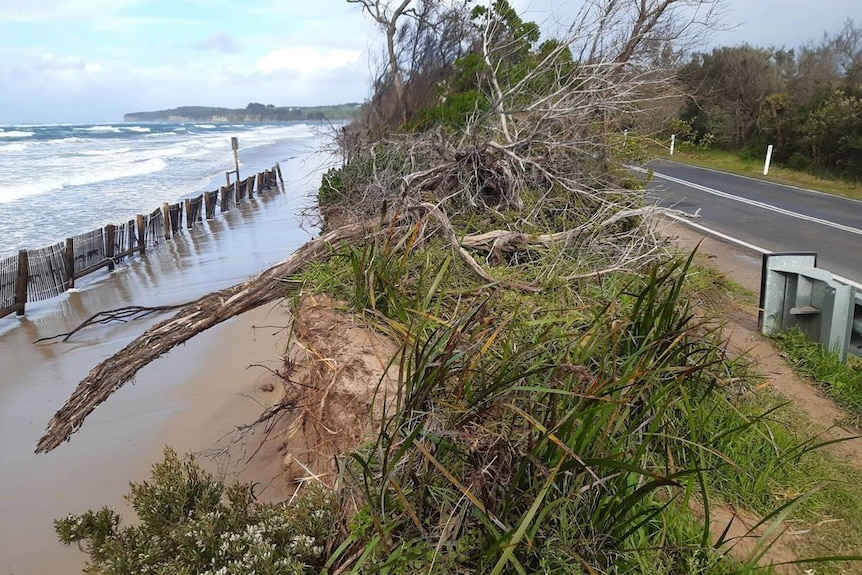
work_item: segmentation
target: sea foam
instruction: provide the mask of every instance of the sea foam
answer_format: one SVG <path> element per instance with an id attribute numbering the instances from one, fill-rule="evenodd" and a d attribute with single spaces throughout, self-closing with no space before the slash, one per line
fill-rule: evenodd
<path id="1" fill-rule="evenodd" d="M 29 146 L 29 144 L 24 142 L 14 143 L 0 146 L 0 151 L 9 152 L 18 152 L 25 151 Z"/>
<path id="2" fill-rule="evenodd" d="M 0 137 L 5 138 L 26 138 L 34 136 L 34 132 L 13 130 L 11 131 L 0 131 Z"/>
<path id="3" fill-rule="evenodd" d="M 105 133 L 120 133 L 121 129 L 117 127 L 108 125 L 106 126 L 98 125 L 84 128 L 78 127 L 72 129 L 78 131 L 88 132 Z"/>

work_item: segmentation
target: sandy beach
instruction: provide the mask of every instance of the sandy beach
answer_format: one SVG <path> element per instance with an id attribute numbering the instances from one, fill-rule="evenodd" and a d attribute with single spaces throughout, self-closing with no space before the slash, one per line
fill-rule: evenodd
<path id="1" fill-rule="evenodd" d="M 123 511 L 128 482 L 146 480 L 150 465 L 160 458 L 165 443 L 182 452 L 206 451 L 236 427 L 253 421 L 272 398 L 262 390 L 268 371 L 261 367 L 247 369 L 252 364 L 276 366 L 285 349 L 287 316 L 277 305 L 265 306 L 219 325 L 143 369 L 132 385 L 126 385 L 95 411 L 71 441 L 45 456 L 32 453 L 47 422 L 89 370 L 166 315 L 119 325 L 96 327 L 81 333 L 68 343 L 32 344 L 38 338 L 63 333 L 97 311 L 133 304 L 156 305 L 180 303 L 240 282 L 284 258 L 311 236 L 298 226 L 295 211 L 305 203 L 313 178 L 287 184 L 288 193 L 264 196 L 193 233 L 110 273 L 100 274 L 79 291 L 28 309 L 26 319 L 7 318 L 0 325 L 0 544 L 0 575 L 79 574 L 85 558 L 77 549 L 65 549 L 54 537 L 52 521 L 60 516 L 106 505 Z M 308 174 L 309 166 L 297 161 L 282 163 L 286 172 Z M 260 474 L 241 478 L 265 482 L 269 472 L 264 464 Z M 230 464 L 226 471 L 235 472 L 239 467 Z"/>

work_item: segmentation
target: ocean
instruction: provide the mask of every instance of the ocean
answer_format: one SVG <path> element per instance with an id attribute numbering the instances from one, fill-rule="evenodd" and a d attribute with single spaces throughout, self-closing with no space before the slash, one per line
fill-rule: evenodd
<path id="1" fill-rule="evenodd" d="M 316 126 L 305 123 L 261 125 L 255 124 L 120 123 L 91 125 L 0 125 L 0 257 L 24 248 L 36 248 L 112 223 L 122 222 L 139 213 L 148 213 L 165 202 L 215 189 L 224 183 L 224 171 L 234 169 L 230 137 L 239 137 L 240 175 L 245 177 L 271 167 L 278 160 L 303 154 L 316 140 Z"/>
<path id="2" fill-rule="evenodd" d="M 80 575 L 84 554 L 58 544 L 51 521 L 66 514 L 107 505 L 121 505 L 130 480 L 144 480 L 149 464 L 159 458 L 162 444 L 184 438 L 166 437 L 166 427 L 182 421 L 201 402 L 188 395 L 201 384 L 209 397 L 211 378 L 222 377 L 220 358 L 226 358 L 244 339 L 254 342 L 256 334 L 230 332 L 238 324 L 230 320 L 196 337 L 139 372 L 133 385 L 127 385 L 96 410 L 69 443 L 44 456 L 32 453 L 48 421 L 89 370 L 168 315 L 86 329 L 67 343 L 56 341 L 33 344 L 38 339 L 69 331 L 94 313 L 131 305 L 153 306 L 183 303 L 243 281 L 283 259 L 317 234 L 301 217 L 332 158 L 324 152 L 327 126 L 288 123 L 269 125 L 147 124 L 0 126 L 0 253 L 39 247 L 112 223 L 118 223 L 172 201 L 224 185 L 224 171 L 234 168 L 230 137 L 239 137 L 240 174 L 244 178 L 280 163 L 285 182 L 284 190 L 264 193 L 145 253 L 122 261 L 112 272 L 104 269 L 88 276 L 57 298 L 28 304 L 25 317 L 0 317 L 0 518 L 0 573 Z M 230 404 L 244 400 L 237 392 L 211 395 Z M 229 422 L 218 419 L 201 426 L 217 433 Z M 283 350 L 263 346 L 261 356 L 279 358 Z M 280 333 L 266 314 L 260 329 Z M 234 359 L 232 366 L 243 374 L 246 367 Z"/>

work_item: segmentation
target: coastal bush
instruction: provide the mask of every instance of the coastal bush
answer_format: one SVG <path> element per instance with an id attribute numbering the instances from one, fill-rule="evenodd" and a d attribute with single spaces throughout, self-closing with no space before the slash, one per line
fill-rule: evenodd
<path id="1" fill-rule="evenodd" d="M 76 544 L 89 555 L 88 573 L 102 575 L 125 575 L 145 573 L 193 574 L 197 575 L 300 574 L 317 572 L 324 561 L 324 545 L 334 534 L 339 516 L 334 495 L 328 490 L 318 487 L 308 487 L 290 504 L 267 504 L 256 501 L 251 484 L 227 485 L 206 471 L 190 456 L 181 459 L 172 449 L 165 449 L 163 460 L 153 465 L 151 481 L 132 485 L 128 498 L 139 520 L 137 524 L 121 527 L 121 518 L 115 510 L 107 508 L 68 516 L 54 522 L 60 541 L 67 545 Z"/>

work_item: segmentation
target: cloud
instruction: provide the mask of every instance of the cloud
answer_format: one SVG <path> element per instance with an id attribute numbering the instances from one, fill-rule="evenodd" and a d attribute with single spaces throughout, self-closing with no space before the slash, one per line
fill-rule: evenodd
<path id="1" fill-rule="evenodd" d="M 227 53 L 235 53 L 240 50 L 234 38 L 226 32 L 222 31 L 211 33 L 206 39 L 198 43 L 192 44 L 192 48 L 205 51 L 215 51 Z"/>
<path id="2" fill-rule="evenodd" d="M 342 0 L 316 0 L 312 3 L 295 0 L 21 0 L 0 0 L 2 18 L 16 22 L 0 41 L 0 111 L 0 122 L 69 121 L 117 121 L 123 113 L 188 105 L 244 107 L 250 99 L 278 105 L 306 105 L 363 100 L 368 94 L 368 44 L 379 36 L 374 24 L 355 7 Z"/>
<path id="3" fill-rule="evenodd" d="M 133 6 L 140 4 L 142 0 L 3 0 L 3 19 L 7 21 L 28 22 L 51 21 L 60 21 L 72 19 L 81 20 L 88 20 L 97 19 Z"/>
<path id="4" fill-rule="evenodd" d="M 117 32 L 121 33 L 134 32 L 140 28 L 145 26 L 156 27 L 182 27 L 180 28 L 196 27 L 204 25 L 203 20 L 185 18 L 142 16 L 105 16 L 93 20 L 92 25 L 93 29 L 99 31 Z"/>
<path id="5" fill-rule="evenodd" d="M 275 50 L 270 52 L 258 60 L 254 70 L 263 75 L 271 75 L 286 72 L 310 73 L 334 70 L 345 67 L 358 61 L 361 55 L 361 50 L 332 49 L 306 46 L 293 46 Z"/>
<path id="6" fill-rule="evenodd" d="M 80 56 L 74 55 L 70 55 L 58 56 L 49 52 L 42 54 L 34 64 L 34 68 L 41 71 L 58 71 L 62 72 L 67 71 L 84 70 L 86 63 Z"/>

